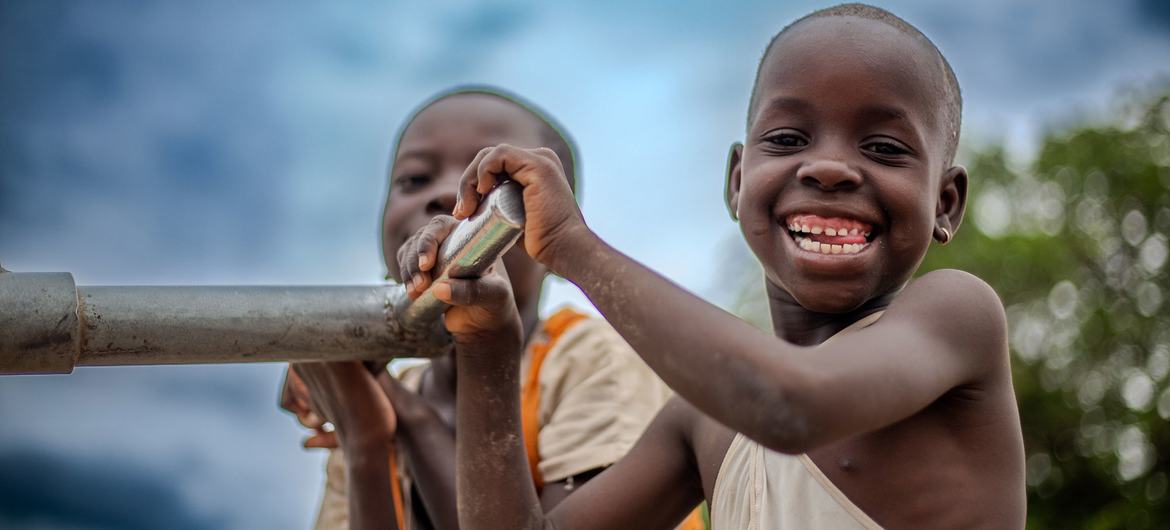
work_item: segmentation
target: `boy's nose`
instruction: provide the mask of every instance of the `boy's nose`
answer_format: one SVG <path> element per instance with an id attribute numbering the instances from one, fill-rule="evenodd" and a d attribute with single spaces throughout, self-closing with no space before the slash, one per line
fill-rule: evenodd
<path id="1" fill-rule="evenodd" d="M 426 204 L 425 209 L 428 216 L 432 216 L 443 214 L 450 215 L 454 208 L 456 201 L 456 187 L 451 187 L 450 189 L 436 192 L 429 199 Z"/>
<path id="2" fill-rule="evenodd" d="M 797 173 L 797 177 L 800 182 L 809 185 L 816 186 L 826 191 L 832 191 L 857 188 L 861 183 L 862 178 L 859 172 L 849 165 L 843 162 L 834 160 L 818 160 L 802 166 Z"/>

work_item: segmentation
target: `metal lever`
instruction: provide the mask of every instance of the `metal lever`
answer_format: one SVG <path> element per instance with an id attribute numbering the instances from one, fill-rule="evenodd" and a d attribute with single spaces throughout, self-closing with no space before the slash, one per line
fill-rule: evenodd
<path id="1" fill-rule="evenodd" d="M 438 323 L 445 307 L 428 291 L 414 301 L 407 299 L 403 285 L 312 287 L 244 286 L 222 287 L 165 286 L 76 286 L 70 273 L 16 273 L 0 270 L 0 374 L 69 373 L 76 366 L 222 363 L 327 360 L 381 360 L 397 357 L 436 357 L 448 348 L 449 338 Z M 525 219 L 520 185 L 507 181 L 485 197 L 477 214 L 462 222 L 440 247 L 436 278 L 478 278 L 519 238 Z"/>

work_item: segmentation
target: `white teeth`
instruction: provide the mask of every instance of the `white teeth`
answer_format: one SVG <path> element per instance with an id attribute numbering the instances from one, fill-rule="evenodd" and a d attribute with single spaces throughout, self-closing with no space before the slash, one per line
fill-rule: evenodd
<path id="1" fill-rule="evenodd" d="M 829 236 L 835 236 L 838 234 L 837 233 L 836 229 L 832 228 L 825 228 L 825 234 Z"/>
<path id="2" fill-rule="evenodd" d="M 804 250 L 822 254 L 855 254 L 860 253 L 869 243 L 853 244 L 845 244 L 841 245 L 821 243 L 815 241 L 810 238 L 797 236 L 796 240 L 799 247 Z"/>
<path id="3" fill-rule="evenodd" d="M 849 235 L 853 235 L 854 236 L 858 235 L 859 231 L 858 229 L 854 228 L 850 230 L 849 231 Z"/>
<path id="4" fill-rule="evenodd" d="M 801 231 L 805 233 L 809 233 L 811 230 L 809 226 L 807 225 L 801 225 Z"/>
<path id="5" fill-rule="evenodd" d="M 822 234 L 823 230 L 823 228 L 819 226 L 816 226 L 812 227 L 811 233 L 817 235 Z"/>

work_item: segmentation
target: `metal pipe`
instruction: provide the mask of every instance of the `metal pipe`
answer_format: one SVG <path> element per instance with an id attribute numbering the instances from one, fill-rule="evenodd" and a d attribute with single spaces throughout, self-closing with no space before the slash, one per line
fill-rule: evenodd
<path id="1" fill-rule="evenodd" d="M 395 357 L 432 357 L 445 352 L 450 340 L 440 323 L 444 306 L 428 291 L 414 301 L 409 300 L 402 285 L 321 287 L 238 286 L 234 287 L 184 287 L 76 286 L 70 273 L 16 273 L 0 270 L 0 374 L 69 373 L 75 366 L 221 363 L 324 360 L 383 360 Z M 436 278 L 473 278 L 482 275 L 519 237 L 524 221 L 521 187 L 507 182 L 488 195 L 476 215 L 462 222 L 440 247 Z"/>

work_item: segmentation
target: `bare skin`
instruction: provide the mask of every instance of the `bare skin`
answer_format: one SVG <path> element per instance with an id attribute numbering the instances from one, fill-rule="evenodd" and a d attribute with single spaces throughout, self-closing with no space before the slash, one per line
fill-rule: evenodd
<path id="1" fill-rule="evenodd" d="M 605 244 L 583 223 L 552 152 L 504 146 L 483 150 L 463 176 L 455 217 L 470 215 L 483 195 L 505 176 L 523 185 L 526 211 L 525 248 L 539 262 L 581 287 L 618 331 L 677 394 L 626 457 L 545 515 L 526 481 L 516 385 L 505 383 L 519 359 L 509 338 L 513 324 L 495 321 L 499 328 L 471 326 L 457 349 L 458 484 L 461 528 L 666 528 L 680 520 L 697 500 L 712 498 L 716 475 L 735 431 L 775 451 L 807 454 L 852 501 L 881 525 L 893 528 L 1023 528 L 1025 509 L 1022 436 L 1012 387 L 1003 308 L 993 290 L 976 277 L 949 269 L 910 280 L 932 240 L 958 229 L 966 203 L 967 171 L 946 161 L 938 60 L 922 43 L 883 24 L 853 17 L 828 17 L 801 22 L 777 43 L 759 75 L 760 110 L 751 118 L 746 141 L 734 149 L 729 172 L 729 207 L 738 214 L 745 239 L 763 264 L 775 335 L 767 335 L 691 294 Z M 868 232 L 861 251 L 827 255 L 802 248 L 788 227 L 803 214 L 848 221 Z M 489 303 L 484 290 L 462 285 L 453 314 Z M 863 316 L 878 310 L 886 311 L 876 324 L 826 343 L 826 339 Z"/>
<path id="2" fill-rule="evenodd" d="M 376 381 L 360 363 L 300 363 L 288 374 L 281 406 L 295 414 L 304 426 L 316 430 L 304 445 L 328 447 L 330 442 L 338 444 L 345 453 L 349 481 L 351 529 L 395 527 L 387 468 L 387 448 L 392 440 L 400 447 L 429 521 L 436 529 L 456 529 L 455 452 L 456 361 L 454 352 L 433 360 L 423 376 L 418 394 L 412 393 L 391 377 L 380 375 Z M 462 172 L 483 147 L 506 142 L 533 147 L 544 145 L 537 119 L 511 102 L 481 94 L 461 94 L 442 99 L 419 113 L 404 132 L 390 171 L 391 186 L 383 216 L 383 256 L 391 277 L 407 282 L 412 298 L 429 284 L 409 284 L 418 269 L 419 246 L 438 242 L 410 237 L 453 208 Z M 524 342 L 537 333 L 539 321 L 537 310 L 546 269 L 517 247 L 505 255 L 500 268 L 507 267 L 508 290 Z M 574 491 L 559 481 L 545 485 L 539 499 L 549 509 Z M 337 434 L 322 431 L 323 416 L 336 426 Z M 591 471 L 572 478 L 575 484 L 583 483 L 596 473 Z M 436 230 L 454 221 L 450 216 L 442 216 Z M 306 388 L 298 387 L 297 373 L 304 375 Z"/>

